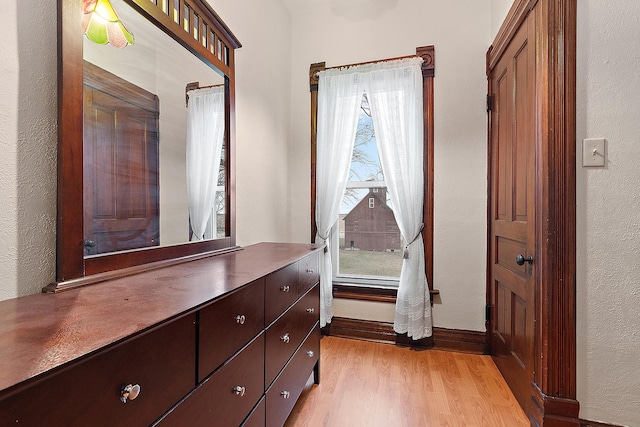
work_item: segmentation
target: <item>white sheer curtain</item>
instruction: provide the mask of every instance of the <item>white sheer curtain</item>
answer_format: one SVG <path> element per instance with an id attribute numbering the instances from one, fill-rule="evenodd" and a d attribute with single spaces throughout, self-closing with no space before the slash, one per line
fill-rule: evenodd
<path id="1" fill-rule="evenodd" d="M 432 335 L 430 296 L 425 273 L 424 250 L 422 235 L 424 191 L 423 154 L 423 98 L 421 58 L 409 58 L 319 72 L 317 137 L 316 188 L 316 223 L 318 230 L 316 242 L 323 240 L 330 248 L 330 231 L 337 221 L 339 208 L 348 177 L 362 95 L 366 92 L 368 96 L 382 168 L 395 217 L 406 245 L 404 255 L 397 298 L 394 331 L 406 334 L 415 340 Z M 325 251 L 321 279 L 321 326 L 331 322 L 332 313 L 332 266 L 330 251 Z"/>
<path id="2" fill-rule="evenodd" d="M 190 220 L 193 233 L 193 240 L 202 240 L 210 217 L 214 211 L 215 196 L 225 131 L 224 108 L 224 86 L 189 90 L 187 129 L 186 156 L 187 186 Z"/>
<path id="3" fill-rule="evenodd" d="M 421 58 L 413 58 L 379 64 L 379 68 L 370 72 L 367 81 L 367 91 L 381 164 L 393 211 L 405 244 L 404 256 L 397 296 L 394 329 L 397 333 L 407 333 L 413 340 L 431 336 L 432 330 L 430 296 L 425 274 L 424 247 L 421 233 L 423 226 L 424 181 L 423 142 L 423 99 Z"/>
<path id="4" fill-rule="evenodd" d="M 320 294 L 321 304 L 320 323 L 322 327 L 331 322 L 333 314 L 332 281 L 332 271 L 331 252 L 327 249 L 331 248 L 330 233 L 338 219 L 339 209 L 348 178 L 352 153 L 355 140 L 360 106 L 363 90 L 360 75 L 351 73 L 343 73 L 338 70 L 327 70 L 319 73 L 317 128 L 316 194 L 316 222 L 317 230 L 316 243 L 324 242 L 326 245 L 321 264 L 320 281 Z"/>

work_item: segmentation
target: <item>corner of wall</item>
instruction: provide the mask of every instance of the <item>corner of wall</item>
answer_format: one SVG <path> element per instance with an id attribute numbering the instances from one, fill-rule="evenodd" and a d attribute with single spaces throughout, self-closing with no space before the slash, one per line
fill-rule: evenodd
<path id="1" fill-rule="evenodd" d="M 36 9 L 24 2 L 8 2 L 3 10 L 5 18 L 2 31 L 6 51 L 3 55 L 2 78 L 0 84 L 3 88 L 2 109 L 5 118 L 0 125 L 0 142 L 3 154 L 0 190 L 3 201 L 3 208 L 0 214 L 0 227 L 3 243 L 3 248 L 0 259 L 3 281 L 0 287 L 0 298 L 6 299 L 37 292 L 55 278 L 56 163 L 56 123 L 57 119 L 56 78 L 57 26 L 54 17 L 57 5 L 55 0 L 43 0 Z"/>

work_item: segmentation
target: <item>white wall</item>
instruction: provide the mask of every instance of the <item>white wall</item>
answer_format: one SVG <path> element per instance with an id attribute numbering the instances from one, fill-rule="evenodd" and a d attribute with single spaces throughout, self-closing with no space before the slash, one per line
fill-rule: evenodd
<path id="1" fill-rule="evenodd" d="M 308 73 L 310 63 L 325 61 L 327 66 L 333 66 L 414 54 L 417 46 L 435 45 L 436 56 L 435 93 L 435 235 L 434 284 L 442 293 L 434 308 L 435 326 L 484 331 L 486 228 L 486 169 L 485 54 L 490 42 L 490 24 L 489 1 L 385 0 L 285 0 L 293 15 L 292 132 L 290 165 L 293 225 L 293 239 L 301 242 L 310 240 L 310 178 L 309 173 L 310 151 L 310 102 Z M 342 302 L 336 306 L 335 316 L 350 316 L 362 311 Z M 376 320 L 389 321 L 389 311 L 372 306 L 380 314 Z"/>
<path id="2" fill-rule="evenodd" d="M 582 418 L 632 426 L 640 426 L 640 269 L 638 259 L 640 252 L 640 71 L 640 3 L 635 0 L 608 2 L 597 0 L 579 0 L 578 5 L 577 95 L 577 307 L 577 386 Z M 581 166 L 582 138 L 607 138 L 608 160 L 605 168 L 585 168 Z"/>
<path id="3" fill-rule="evenodd" d="M 242 246 L 261 241 L 291 241 L 291 214 L 288 171 L 289 157 L 291 93 L 291 17 L 280 0 L 207 0 L 244 46 L 236 52 L 237 207 L 237 241 Z"/>
<path id="4" fill-rule="evenodd" d="M 37 292 L 55 278 L 56 154 L 56 39 L 55 0 L 44 0 L 35 7 L 31 3 L 17 0 L 4 0 L 3 5 L 3 19 L 0 28 L 0 145 L 0 273 L 0 300 Z"/>
<path id="5" fill-rule="evenodd" d="M 493 40 L 497 34 L 514 1 L 512 0 L 491 0 L 491 39 Z"/>

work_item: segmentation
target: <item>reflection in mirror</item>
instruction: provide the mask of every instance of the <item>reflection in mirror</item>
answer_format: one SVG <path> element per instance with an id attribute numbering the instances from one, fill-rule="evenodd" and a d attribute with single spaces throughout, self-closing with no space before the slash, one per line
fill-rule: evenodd
<path id="1" fill-rule="evenodd" d="M 187 189 L 189 208 L 190 230 L 190 240 L 195 241 L 211 238 L 224 237 L 225 226 L 224 215 L 224 179 L 225 175 L 224 164 L 224 117 L 225 102 L 224 97 L 225 89 L 222 84 L 208 87 L 190 90 L 187 92 L 188 112 L 186 148 Z"/>
<path id="2" fill-rule="evenodd" d="M 118 251 L 157 246 L 165 246 L 225 236 L 225 181 L 224 156 L 225 93 L 224 78 L 121 0 L 110 0 L 119 16 L 135 36 L 135 44 L 119 50 L 109 45 L 98 45 L 84 38 L 84 67 L 84 241 L 86 257 Z M 188 91 L 189 106 L 185 106 L 185 89 L 191 81 L 210 87 Z"/>

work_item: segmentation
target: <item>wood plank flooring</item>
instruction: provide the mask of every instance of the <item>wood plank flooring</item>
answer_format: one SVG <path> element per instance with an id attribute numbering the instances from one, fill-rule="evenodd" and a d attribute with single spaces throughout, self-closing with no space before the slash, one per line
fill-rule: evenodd
<path id="1" fill-rule="evenodd" d="M 333 337 L 323 337 L 321 341 L 321 364 L 320 385 L 309 385 L 302 394 L 285 426 L 290 427 L 314 426 L 333 427 L 416 427 L 421 426 L 446 427 L 501 427 L 530 426 L 529 422 L 497 369 L 490 356 L 434 350 L 417 351 L 391 345 Z"/>

